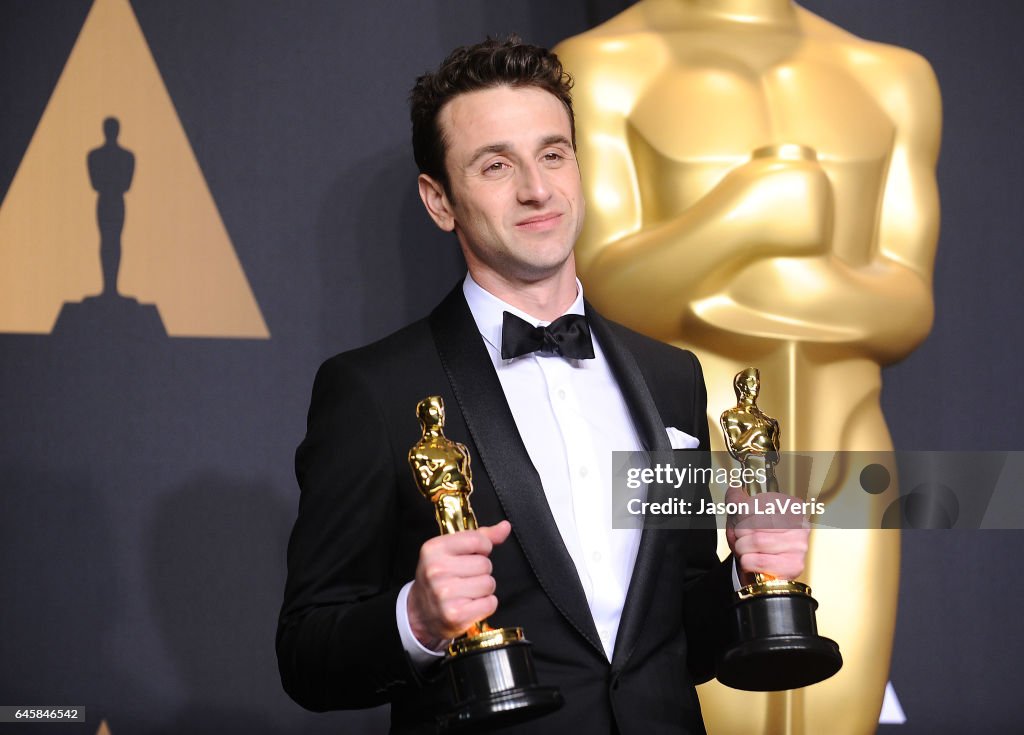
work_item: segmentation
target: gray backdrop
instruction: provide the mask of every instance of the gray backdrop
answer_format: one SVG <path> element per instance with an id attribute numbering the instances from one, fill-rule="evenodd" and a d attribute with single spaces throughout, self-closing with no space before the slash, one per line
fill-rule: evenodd
<path id="1" fill-rule="evenodd" d="M 425 313 L 461 275 L 455 243 L 434 230 L 416 198 L 405 98 L 414 78 L 455 46 L 509 30 L 547 46 L 603 21 L 629 4 L 610 0 L 523 1 L 445 0 L 393 2 L 136 0 L 132 3 L 273 337 L 268 341 L 129 337 L 103 325 L 58 336 L 0 336 L 0 704 L 81 704 L 90 712 L 88 725 L 64 725 L 60 732 L 94 733 L 101 717 L 119 733 L 246 733 L 379 732 L 385 712 L 306 714 L 282 694 L 272 643 L 284 572 L 284 548 L 298 497 L 291 469 L 315 368 L 328 355 L 365 343 Z M 944 93 L 945 127 L 940 167 L 943 220 L 936 275 L 937 316 L 932 336 L 911 358 L 885 372 L 884 405 L 898 449 L 1019 449 L 1020 273 L 1024 268 L 1020 239 L 1021 7 L 1017 0 L 812 0 L 803 5 L 859 35 L 915 49 L 932 61 Z M 1010 732 L 1024 724 L 1018 689 L 1021 532 L 908 532 L 892 678 L 909 722 L 881 729 L 901 733 Z M 0 197 L 6 192 L 88 11 L 89 0 L 0 0 Z"/>

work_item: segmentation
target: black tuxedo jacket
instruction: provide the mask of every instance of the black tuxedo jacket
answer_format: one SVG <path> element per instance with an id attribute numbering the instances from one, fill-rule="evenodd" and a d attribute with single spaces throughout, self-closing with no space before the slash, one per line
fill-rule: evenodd
<path id="1" fill-rule="evenodd" d="M 407 462 L 408 449 L 421 437 L 414 407 L 426 395 L 442 395 L 446 408 L 446 436 L 468 446 L 474 464 L 472 505 L 481 525 L 509 519 L 513 535 L 491 553 L 500 607 L 488 622 L 495 626 L 520 626 L 532 644 L 539 682 L 560 687 L 566 704 L 560 711 L 520 727 L 533 735 L 567 732 L 641 734 L 704 732 L 694 685 L 711 677 L 732 590 L 730 567 L 717 561 L 713 527 L 682 531 L 644 530 L 611 662 L 607 661 L 575 568 L 558 531 L 460 284 L 428 317 L 372 345 L 334 357 L 322 365 L 315 379 L 306 435 L 295 456 L 302 499 L 288 549 L 288 576 L 277 636 L 277 650 L 283 686 L 296 701 L 312 710 L 370 707 L 391 702 L 393 733 L 434 733 L 436 713 L 450 706 L 447 680 L 415 671 L 401 645 L 394 610 L 400 587 L 413 578 L 421 543 L 437 534 L 433 505 L 418 490 Z M 602 318 L 587 305 L 587 313 L 647 449 L 671 449 L 664 427 L 673 426 L 694 436 L 708 449 L 705 388 L 699 364 L 692 354 L 654 341 Z"/>

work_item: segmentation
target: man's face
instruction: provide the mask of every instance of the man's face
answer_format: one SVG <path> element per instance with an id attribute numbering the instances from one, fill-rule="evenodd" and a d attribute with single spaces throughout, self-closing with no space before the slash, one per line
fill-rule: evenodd
<path id="1" fill-rule="evenodd" d="M 579 170 L 572 145 L 568 113 L 556 96 L 535 87 L 498 87 L 459 95 L 444 106 L 438 118 L 447 142 L 446 164 L 452 197 L 439 195 L 444 214 L 433 218 L 444 229 L 456 231 L 471 273 L 478 281 L 495 277 L 512 284 L 533 283 L 576 268 L 571 253 L 582 226 L 584 210 Z"/>

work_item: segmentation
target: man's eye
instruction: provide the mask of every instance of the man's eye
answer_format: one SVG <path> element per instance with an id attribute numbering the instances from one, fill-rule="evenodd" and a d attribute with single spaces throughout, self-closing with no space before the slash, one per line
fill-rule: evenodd
<path id="1" fill-rule="evenodd" d="M 499 172 L 503 170 L 509 166 L 506 162 L 497 161 L 488 165 L 485 170 L 489 172 Z"/>

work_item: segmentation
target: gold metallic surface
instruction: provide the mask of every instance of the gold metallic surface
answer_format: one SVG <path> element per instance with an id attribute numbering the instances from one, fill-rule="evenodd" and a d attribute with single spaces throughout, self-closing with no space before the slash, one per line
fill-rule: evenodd
<path id="1" fill-rule="evenodd" d="M 453 640 L 448 649 L 449 654 L 453 656 L 488 648 L 500 647 L 515 642 L 524 640 L 522 629 L 515 626 L 515 628 L 488 629 L 476 635 L 466 636 Z"/>
<path id="2" fill-rule="evenodd" d="M 781 434 L 779 422 L 762 411 L 756 403 L 760 388 L 760 374 L 757 368 L 749 367 L 736 374 L 733 381 L 737 404 L 721 413 L 720 421 L 726 446 L 731 456 L 739 462 L 750 478 L 745 487 L 748 494 L 753 495 L 763 492 L 778 492 L 780 487 L 774 470 L 779 461 Z M 777 580 L 773 575 L 758 572 L 754 574 L 755 584 L 744 589 L 764 588 L 768 582 Z M 763 487 L 756 479 L 755 471 L 762 468 L 766 479 Z M 782 594 L 780 587 L 774 594 Z"/>
<path id="3" fill-rule="evenodd" d="M 429 396 L 418 403 L 416 411 L 422 430 L 421 439 L 409 450 L 408 461 L 417 485 L 423 495 L 434 503 L 436 519 L 442 535 L 478 528 L 477 520 L 469 502 L 469 495 L 473 492 L 469 450 L 462 444 L 448 439 L 444 434 L 445 413 L 443 399 L 439 396 Z M 448 649 L 451 655 L 499 645 L 524 638 L 519 628 L 494 629 L 484 620 L 470 626 L 465 635 L 454 640 Z"/>
<path id="4" fill-rule="evenodd" d="M 812 589 L 804 584 L 795 581 L 779 579 L 761 579 L 752 584 L 741 587 L 736 594 L 740 600 L 767 595 L 800 595 L 811 596 Z"/>
<path id="5" fill-rule="evenodd" d="M 419 488 L 425 497 L 434 503 L 437 523 L 441 534 L 448 534 L 479 527 L 469 502 L 469 496 L 472 491 L 471 459 L 467 449 L 463 444 L 448 439 L 443 432 L 445 417 L 443 400 L 438 396 L 431 396 L 421 400 L 417 406 L 417 414 L 422 430 L 422 437 L 409 451 L 408 460 Z"/>
<path id="6" fill-rule="evenodd" d="M 705 370 L 711 420 L 732 403 L 727 382 L 744 366 L 758 363 L 765 375 L 765 409 L 786 427 L 788 448 L 795 451 L 891 451 L 892 444 L 879 402 L 882 366 L 907 356 L 929 332 L 933 313 L 931 279 L 938 228 L 938 198 L 935 177 L 941 114 L 938 85 L 927 61 L 909 51 L 860 39 L 787 0 L 643 0 L 601 26 L 561 43 L 556 50 L 576 81 L 574 92 L 579 160 L 589 214 L 575 254 L 588 297 L 606 314 L 644 333 L 696 351 Z M 840 673 L 824 682 L 792 693 L 739 693 L 714 683 L 699 689 L 709 733 L 874 733 L 889 669 L 898 588 L 899 536 L 898 531 L 813 531 L 806 572 L 821 605 L 817 622 L 838 642 L 846 660 Z M 897 488 L 872 496 L 860 490 L 856 477 L 839 473 L 819 499 L 875 528 Z"/>
<path id="7" fill-rule="evenodd" d="M 733 381 L 737 404 L 721 413 L 720 420 L 727 449 L 743 468 L 752 471 L 746 474 L 754 478 L 756 469 L 763 469 L 766 479 L 764 487 L 754 479 L 746 484 L 746 490 L 751 496 L 763 492 L 779 492 L 775 468 L 779 461 L 780 433 L 779 422 L 762 411 L 756 403 L 760 388 L 760 374 L 757 368 L 749 367 L 735 375 Z"/>
<path id="8" fill-rule="evenodd" d="M 23 158 L 0 206 L 0 332 L 50 334 L 65 303 L 75 304 L 102 291 L 97 203 L 86 156 L 103 142 L 103 119 L 115 116 L 120 122 L 119 146 L 134 153 L 136 166 L 123 202 L 125 210 L 117 285 L 119 293 L 156 306 L 168 336 L 269 339 L 268 327 L 190 140 L 198 131 L 184 127 L 129 0 L 94 0 Z"/>

